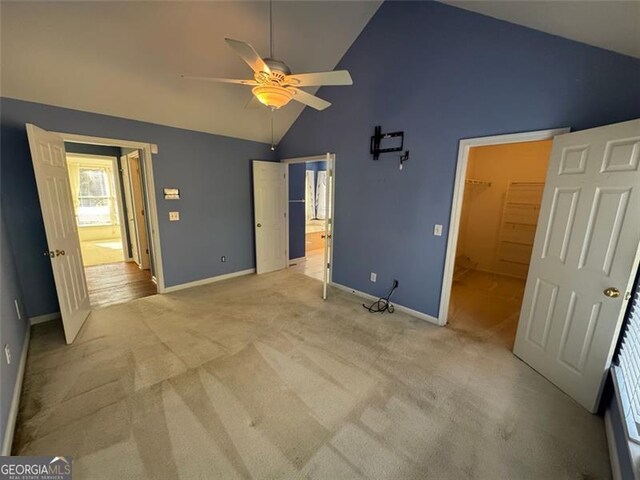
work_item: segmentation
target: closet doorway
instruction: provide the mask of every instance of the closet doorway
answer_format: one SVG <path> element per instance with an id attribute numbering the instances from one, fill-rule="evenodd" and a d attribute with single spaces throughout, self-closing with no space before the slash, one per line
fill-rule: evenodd
<path id="1" fill-rule="evenodd" d="M 533 246 L 552 143 L 550 139 L 546 140 L 472 147 L 468 153 L 451 291 L 447 321 L 450 327 L 513 348 Z"/>

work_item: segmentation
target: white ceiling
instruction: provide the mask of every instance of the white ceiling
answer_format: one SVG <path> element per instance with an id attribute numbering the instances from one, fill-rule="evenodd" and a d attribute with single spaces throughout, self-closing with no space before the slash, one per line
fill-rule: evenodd
<path id="1" fill-rule="evenodd" d="M 196 82 L 181 79 L 180 74 L 237 78 L 252 78 L 252 71 L 224 42 L 225 36 L 250 42 L 262 56 L 268 56 L 268 2 L 251 2 L 1 2 L 2 73 L 1 84 L 3 96 L 229 136 L 271 142 L 270 110 L 263 108 L 245 111 L 244 106 L 251 97 L 250 87 Z M 380 5 L 380 1 L 318 2 L 313 1 L 279 2 L 273 4 L 274 38 L 274 56 L 285 61 L 294 73 L 329 70 L 334 68 Z M 278 141 L 302 111 L 302 105 L 293 102 L 275 115 L 275 136 Z"/>
<path id="2" fill-rule="evenodd" d="M 620 53 L 640 58 L 640 0 L 610 0 L 598 1 L 554 0 L 535 1 L 529 0 L 444 0 L 445 3 L 535 29 Z"/>
<path id="3" fill-rule="evenodd" d="M 270 113 L 267 109 L 245 110 L 244 106 L 251 96 L 249 87 L 180 80 L 180 74 L 251 79 L 251 71 L 222 40 L 227 37 L 248 41 L 265 57 L 268 52 L 268 3 L 264 1 L 194 2 L 155 1 L 151 2 L 11 2 L 1 1 L 1 92 L 3 96 L 264 142 L 271 142 Z M 554 34 L 640 58 L 640 1 L 467 1 L 451 0 L 446 3 Z M 381 1 L 274 1 L 274 56 L 285 61 L 295 73 L 333 69 L 378 8 Z M 302 106 L 293 102 L 275 115 L 275 140 L 280 139 L 302 111 Z"/>

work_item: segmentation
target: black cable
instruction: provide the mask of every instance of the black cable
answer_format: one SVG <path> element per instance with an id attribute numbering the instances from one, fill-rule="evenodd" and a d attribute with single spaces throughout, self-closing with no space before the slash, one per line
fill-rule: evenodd
<path id="1" fill-rule="evenodd" d="M 363 303 L 363 307 L 371 313 L 383 313 L 386 311 L 390 313 L 394 313 L 394 306 L 390 303 L 390 299 L 394 292 L 398 286 L 398 281 L 394 279 L 393 285 L 391 289 L 386 297 L 381 297 L 376 301 L 369 306 Z"/>

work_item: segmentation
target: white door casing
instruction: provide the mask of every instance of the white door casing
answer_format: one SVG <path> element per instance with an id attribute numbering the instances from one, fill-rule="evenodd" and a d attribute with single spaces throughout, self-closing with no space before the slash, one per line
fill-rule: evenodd
<path id="1" fill-rule="evenodd" d="M 256 270 L 257 274 L 265 273 L 286 268 L 288 261 L 288 248 L 286 235 L 287 229 L 286 207 L 287 203 L 287 192 L 285 180 L 286 176 L 286 165 L 281 163 L 253 160 L 253 175 L 256 259 Z"/>
<path id="2" fill-rule="evenodd" d="M 82 260 L 78 232 L 69 182 L 66 157 L 63 140 L 56 135 L 41 129 L 31 124 L 26 124 L 27 131 L 48 246 L 46 255 L 50 257 L 65 335 L 66 343 L 72 343 L 90 312 L 90 303 Z"/>
<path id="3" fill-rule="evenodd" d="M 603 384 L 612 358 L 639 258 L 640 226 L 640 119 L 555 137 L 549 167 L 515 344 L 514 353 L 590 411 L 595 412 L 598 408 Z M 612 297 L 603 293 L 610 288 L 618 289 L 620 296 Z"/>

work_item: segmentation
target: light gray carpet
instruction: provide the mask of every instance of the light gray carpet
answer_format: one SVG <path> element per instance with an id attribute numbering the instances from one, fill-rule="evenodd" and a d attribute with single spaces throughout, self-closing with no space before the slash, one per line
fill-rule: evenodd
<path id="1" fill-rule="evenodd" d="M 56 322 L 34 326 L 13 454 L 73 455 L 75 479 L 123 478 L 174 479 L 302 479 L 443 479 L 610 478 L 610 471 L 602 418 L 591 415 L 505 349 L 475 336 L 431 325 L 400 313 L 380 315 L 366 313 L 359 298 L 334 290 L 326 303 L 321 300 L 319 281 L 288 271 L 260 276 L 250 276 L 164 295 L 158 295 L 94 311 L 73 346 L 65 346 L 60 325 Z"/>

